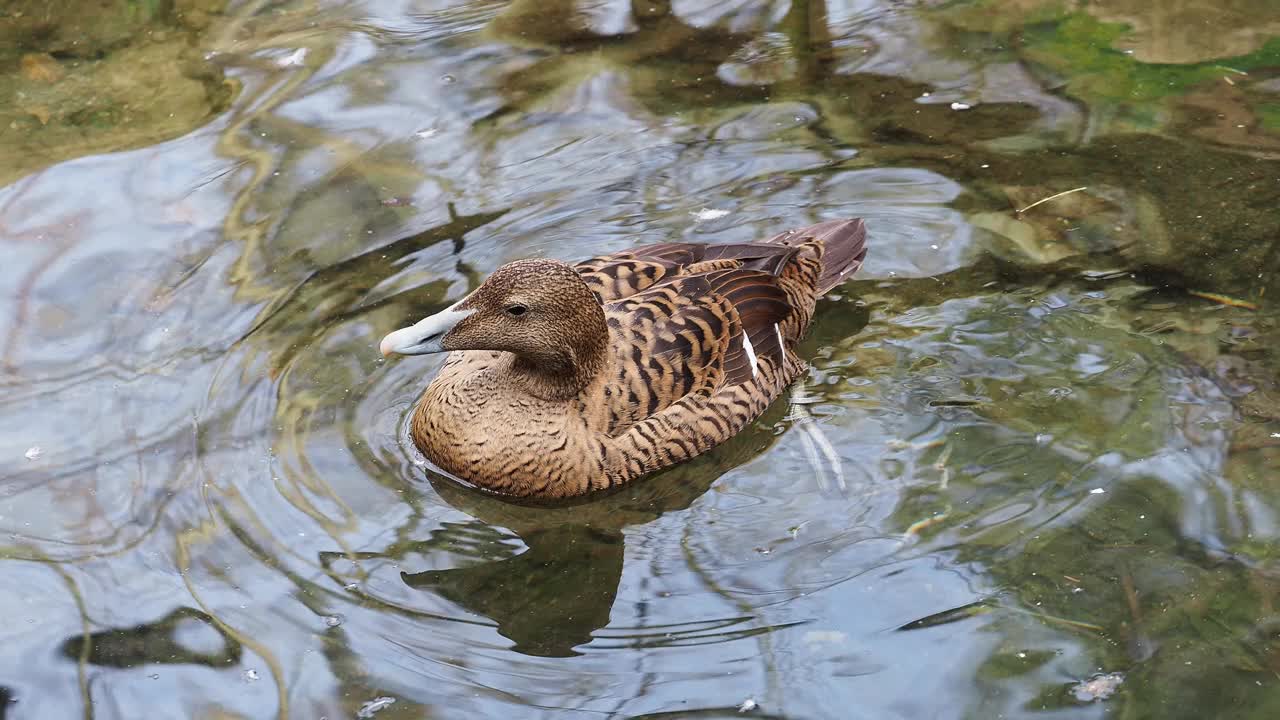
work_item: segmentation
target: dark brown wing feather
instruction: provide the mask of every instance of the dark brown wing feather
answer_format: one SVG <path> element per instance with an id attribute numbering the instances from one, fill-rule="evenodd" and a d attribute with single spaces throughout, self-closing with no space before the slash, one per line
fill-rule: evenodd
<path id="1" fill-rule="evenodd" d="M 816 242 L 822 246 L 822 270 L 815 287 L 817 297 L 822 296 L 843 282 L 860 268 L 866 256 L 866 230 L 864 220 L 860 219 L 829 221 L 802 228 L 781 233 L 769 239 L 765 243 L 793 246 L 808 242 Z"/>
<path id="2" fill-rule="evenodd" d="M 713 272 L 707 276 L 709 291 L 724 298 L 736 313 L 738 322 L 742 330 L 731 344 L 725 359 L 725 381 L 729 383 L 749 383 L 758 375 L 757 363 L 766 358 L 779 365 L 784 364 L 786 349 L 782 342 L 780 327 L 796 311 L 776 275 L 758 271 L 740 269 Z M 741 338 L 744 332 L 750 343 L 755 360 L 751 359 Z"/>

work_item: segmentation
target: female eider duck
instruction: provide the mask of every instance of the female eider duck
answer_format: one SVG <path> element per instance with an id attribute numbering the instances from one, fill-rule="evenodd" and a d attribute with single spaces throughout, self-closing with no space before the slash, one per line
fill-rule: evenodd
<path id="1" fill-rule="evenodd" d="M 421 397 L 411 420 L 411 438 L 424 455 L 448 472 L 488 490 L 521 497 L 561 498 L 616 486 L 693 457 L 732 437 L 764 411 L 807 366 L 794 349 L 809 327 L 817 299 L 855 273 L 866 254 L 862 219 L 824 222 L 750 244 L 662 243 L 572 264 L 543 259 L 521 260 L 502 266 L 469 295 L 447 309 L 386 336 L 379 345 L 383 355 L 450 352 L 440 372 Z"/>

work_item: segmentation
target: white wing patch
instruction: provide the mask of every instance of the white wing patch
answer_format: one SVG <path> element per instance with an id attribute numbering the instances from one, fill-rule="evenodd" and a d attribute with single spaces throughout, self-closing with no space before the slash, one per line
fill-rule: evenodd
<path id="1" fill-rule="evenodd" d="M 742 335 L 742 346 L 751 364 L 752 377 L 755 378 L 758 373 L 758 359 L 753 346 L 745 330 Z"/>

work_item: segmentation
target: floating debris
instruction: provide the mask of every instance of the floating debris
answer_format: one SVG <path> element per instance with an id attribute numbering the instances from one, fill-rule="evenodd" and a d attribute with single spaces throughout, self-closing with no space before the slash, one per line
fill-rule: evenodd
<path id="1" fill-rule="evenodd" d="M 950 108 L 955 111 L 963 111 L 971 109 L 973 106 L 967 103 L 957 102 L 953 102 L 950 104 Z"/>
<path id="2" fill-rule="evenodd" d="M 1123 673 L 1114 673 L 1098 674 L 1072 687 L 1072 691 L 1076 699 L 1083 703 L 1087 703 L 1110 698 L 1124 681 Z"/>
<path id="3" fill-rule="evenodd" d="M 436 128 L 425 128 L 414 133 L 414 136 L 420 139 L 428 139 L 438 134 L 439 130 Z"/>
<path id="4" fill-rule="evenodd" d="M 909 622 L 895 629 L 899 631 L 907 631 L 934 627 L 964 620 L 979 615 L 989 613 L 995 608 L 986 601 L 977 602 L 946 610 Z"/>
<path id="5" fill-rule="evenodd" d="M 22 108 L 25 113 L 37 119 L 41 125 L 47 125 L 49 121 L 52 117 L 52 113 L 47 106 L 39 105 Z"/>
<path id="6" fill-rule="evenodd" d="M 1016 215 L 1021 215 L 1033 208 L 1056 199 L 1087 189 L 1087 185 L 1057 193 L 1034 202 L 1015 212 Z"/>
<path id="7" fill-rule="evenodd" d="M 885 442 L 888 449 L 893 450 L 927 450 L 936 447 L 943 446 L 946 442 L 945 437 L 919 443 L 915 443 L 907 440 L 897 439 L 890 439 Z"/>
<path id="8" fill-rule="evenodd" d="M 1253 302 L 1229 296 L 1222 294 L 1195 290 L 1187 290 L 1187 293 L 1193 296 L 1212 301 L 1223 305 L 1251 310 L 1255 311 L 1259 309 L 1259 305 Z"/>
<path id="9" fill-rule="evenodd" d="M 910 525 L 904 532 L 904 540 L 910 539 L 925 530 L 948 519 L 951 513 L 950 508 L 942 512 L 915 522 Z"/>
<path id="10" fill-rule="evenodd" d="M 755 699 L 749 697 L 741 703 L 737 710 L 740 713 L 749 712 L 758 708 L 759 706 Z"/>
<path id="11" fill-rule="evenodd" d="M 1090 490 L 1090 494 L 1101 494 L 1105 493 L 1105 489 L 1101 488 L 1094 488 Z"/>
<path id="12" fill-rule="evenodd" d="M 308 53 L 308 48 L 298 48 L 284 57 L 277 60 L 277 65 L 281 67 L 300 67 L 304 66 L 306 57 Z"/>
<path id="13" fill-rule="evenodd" d="M 703 208 L 695 212 L 690 213 L 698 223 L 699 222 L 714 220 L 724 217 L 730 214 L 729 210 L 717 209 Z"/>
<path id="14" fill-rule="evenodd" d="M 260 680 L 260 674 L 254 669 L 247 669 L 243 674 L 243 679 L 247 682 L 254 682 Z"/>
<path id="15" fill-rule="evenodd" d="M 1106 632 L 1104 628 L 1096 624 L 1073 620 L 1033 611 L 1013 606 L 1000 606 L 1005 610 L 1022 614 L 1040 619 L 1044 621 L 1069 627 L 1101 634 Z"/>
<path id="16" fill-rule="evenodd" d="M 32 446 L 25 451 L 24 456 L 28 461 L 33 461 L 39 458 L 43 453 L 42 447 L 37 446 Z"/>
<path id="17" fill-rule="evenodd" d="M 334 615 L 324 616 L 325 625 L 331 628 L 340 626 L 344 619 L 339 615 Z"/>
<path id="18" fill-rule="evenodd" d="M 30 81 L 49 84 L 57 82 L 63 78 L 65 73 L 59 62 L 51 55 L 44 53 L 29 53 L 21 56 L 19 63 L 21 76 Z"/>
<path id="19" fill-rule="evenodd" d="M 969 407 L 982 405 L 982 401 L 973 399 L 961 399 L 946 399 L 932 400 L 928 403 L 929 407 Z"/>
<path id="20" fill-rule="evenodd" d="M 372 718 L 374 714 L 390 706 L 396 702 L 396 698 L 389 696 L 381 696 L 363 704 L 357 713 L 357 717 L 363 719 Z"/>
<path id="21" fill-rule="evenodd" d="M 1004 611 L 1022 614 L 1049 622 L 1096 633 L 1104 633 L 1104 628 L 1095 624 L 1067 619 L 1029 610 L 1012 605 L 995 605 L 989 600 L 980 600 L 973 603 L 942 611 L 907 623 L 896 628 L 897 631 L 908 631 L 934 627 L 960 621 L 999 609 Z"/>

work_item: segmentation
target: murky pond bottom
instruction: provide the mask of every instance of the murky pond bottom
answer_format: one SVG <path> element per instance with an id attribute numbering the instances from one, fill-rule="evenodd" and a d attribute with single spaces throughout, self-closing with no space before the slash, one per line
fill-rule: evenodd
<path id="1" fill-rule="evenodd" d="M 0 501 L 0 717 L 775 717 L 779 718 L 1272 717 L 1280 705 L 1280 314 L 1280 181 L 1280 17 L 1270 3 L 1168 3 L 1159 10 L 1074 3 L 686 2 L 664 3 L 147 3 L 91 58 L 57 44 L 66 28 L 23 31 L 5 146 L 53 150 L 4 168 L 16 178 L 1 190 Z M 733 441 L 690 463 L 608 495 L 556 506 L 522 506 L 478 495 L 433 473 L 405 440 L 404 419 L 440 358 L 380 359 L 375 345 L 384 332 L 453 303 L 504 261 L 539 255 L 573 259 L 662 240 L 745 241 L 813 221 L 864 215 L 873 242 L 866 269 L 819 305 L 799 416 L 782 401 Z M 155 94 L 95 125 L 72 107 L 130 93 L 126 84 L 87 99 L 77 93 L 142 57 L 181 57 L 191 101 L 171 119 Z M 1226 28 L 1201 43 L 1192 21 Z M 0 34 L 34 21 L 0 14 Z"/>

